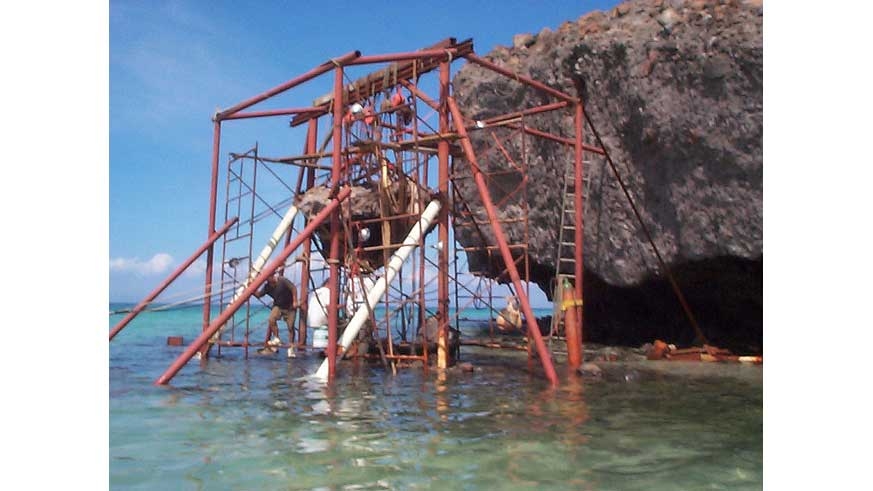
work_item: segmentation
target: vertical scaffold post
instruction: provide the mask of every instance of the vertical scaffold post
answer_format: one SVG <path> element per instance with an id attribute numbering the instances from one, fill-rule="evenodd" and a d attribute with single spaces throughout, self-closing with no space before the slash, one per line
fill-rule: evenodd
<path id="1" fill-rule="evenodd" d="M 221 132 L 221 120 L 216 118 L 214 122 L 213 149 L 212 149 L 211 172 L 210 197 L 208 230 L 207 237 L 211 236 L 215 231 L 215 225 L 219 167 L 219 156 Z M 205 283 L 203 305 L 203 321 L 202 330 L 205 331 L 209 325 L 210 321 L 214 252 L 214 245 L 210 245 L 207 250 L 206 266 L 205 273 Z M 205 345 L 201 348 L 200 355 L 205 358 L 208 354 L 209 345 Z"/>
<path id="2" fill-rule="evenodd" d="M 330 303 L 328 310 L 328 344 L 327 348 L 328 368 L 328 381 L 335 377 L 338 324 L 339 289 L 340 233 L 340 210 L 336 209 L 331 215 L 330 222 L 329 275 Z M 344 107 L 343 98 L 343 66 L 337 62 L 335 70 L 333 107 L 333 141 L 331 185 L 337 186 L 341 177 L 342 125 L 343 111 Z"/>
<path id="3" fill-rule="evenodd" d="M 300 306 L 299 311 L 300 313 L 298 321 L 298 347 L 303 347 L 307 345 L 308 329 L 308 299 L 310 275 L 310 268 L 311 236 L 307 236 L 304 240 L 303 246 L 304 254 L 304 259 L 301 269 L 301 282 L 300 293 L 298 301 Z M 314 118 L 309 121 L 308 126 L 306 148 L 305 153 L 310 155 L 316 153 L 317 137 L 317 129 L 318 119 Z M 314 187 L 315 179 L 315 169 L 310 167 L 305 170 L 306 174 L 306 189 L 308 190 Z"/>
<path id="4" fill-rule="evenodd" d="M 438 267 L 439 271 L 438 284 L 438 316 L 439 320 L 438 337 L 438 351 L 437 364 L 438 368 L 446 368 L 450 365 L 448 340 L 449 328 L 448 330 L 449 318 L 448 314 L 449 290 L 448 286 L 449 264 L 448 258 L 449 248 L 448 240 L 449 214 L 448 206 L 444 205 L 439 213 L 439 227 L 438 240 L 442 247 L 438 247 Z M 440 92 L 439 128 L 440 134 L 446 134 L 448 130 L 448 110 L 447 103 L 450 75 L 450 69 L 449 60 L 440 62 L 439 74 Z M 445 138 L 440 138 L 438 145 L 438 187 L 440 195 L 444 198 L 449 196 L 449 144 Z"/>

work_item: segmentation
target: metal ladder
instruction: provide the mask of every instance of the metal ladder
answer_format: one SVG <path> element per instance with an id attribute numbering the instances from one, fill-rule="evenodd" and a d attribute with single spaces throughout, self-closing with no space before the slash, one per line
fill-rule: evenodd
<path id="1" fill-rule="evenodd" d="M 251 217 L 246 220 L 241 220 L 226 234 L 222 237 L 220 281 L 219 285 L 219 304 L 223 310 L 229 303 L 233 295 L 247 277 L 251 263 L 254 231 L 256 191 L 258 159 L 258 148 L 257 143 L 253 148 L 240 155 L 231 154 L 227 166 L 225 216 Z M 230 342 L 236 341 L 236 327 L 244 325 L 243 340 L 246 345 L 246 356 L 248 356 L 249 321 L 251 316 L 251 305 L 247 302 L 241 321 L 237 314 L 228 321 L 226 328 L 229 332 Z M 225 327 L 217 335 L 220 340 Z M 221 349 L 219 343 L 219 355 Z"/>
<path id="2" fill-rule="evenodd" d="M 575 272 L 575 238 L 576 222 L 574 181 L 575 175 L 575 166 L 571 162 L 565 166 L 563 181 L 563 187 L 560 224 L 557 245 L 555 284 L 552 297 L 554 306 L 551 325 L 550 336 L 558 335 L 563 332 L 563 318 L 561 311 L 560 285 L 564 278 L 570 279 L 571 284 L 575 284 L 576 279 Z M 589 175 L 583 176 L 583 198 L 587 200 Z M 587 166 L 590 161 L 584 160 L 582 164 Z"/>

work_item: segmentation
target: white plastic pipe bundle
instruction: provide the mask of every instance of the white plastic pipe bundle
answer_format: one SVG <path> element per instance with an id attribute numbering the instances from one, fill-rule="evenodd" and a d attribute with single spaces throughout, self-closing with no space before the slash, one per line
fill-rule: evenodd
<path id="1" fill-rule="evenodd" d="M 385 274 L 377 280 L 374 286 L 367 295 L 367 305 L 361 305 L 347 326 L 340 341 L 342 352 L 346 351 L 356 337 L 368 318 L 370 310 L 374 309 L 407 258 L 416 247 L 424 232 L 430 225 L 436 217 L 441 207 L 439 200 L 433 200 L 426 207 L 418 223 L 414 225 L 401 246 L 392 256 L 388 264 Z M 315 377 L 324 380 L 328 379 L 328 360 L 325 359 L 315 374 Z"/>

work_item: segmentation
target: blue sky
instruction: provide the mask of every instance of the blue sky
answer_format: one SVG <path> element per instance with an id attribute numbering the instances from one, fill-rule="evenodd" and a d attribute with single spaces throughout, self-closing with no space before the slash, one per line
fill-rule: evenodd
<path id="1" fill-rule="evenodd" d="M 344 2 L 267 2 L 244 7 L 239 2 L 117 1 L 109 2 L 109 245 L 110 301 L 139 301 L 203 243 L 207 234 L 212 126 L 210 118 L 217 108 L 226 108 L 296 76 L 332 58 L 356 49 L 367 55 L 417 50 L 447 37 L 473 38 L 477 53 L 486 54 L 498 45 L 511 45 L 513 35 L 554 29 L 593 10 L 609 10 L 617 1 L 588 1 L 426 2 L 401 4 L 390 2 Z M 273 119 L 230 123 L 222 126 L 221 164 L 225 164 L 227 152 L 243 152 L 257 141 L 264 154 L 275 156 L 300 153 L 302 134 L 287 127 L 286 120 Z M 275 99 L 276 107 L 308 105 L 316 97 L 330 90 L 332 77 L 327 75 Z M 166 293 L 166 299 L 183 298 L 185 293 L 202 288 L 202 259 Z M 217 224 L 223 223 L 223 199 L 219 202 Z M 462 64 L 453 64 L 453 74 Z"/>

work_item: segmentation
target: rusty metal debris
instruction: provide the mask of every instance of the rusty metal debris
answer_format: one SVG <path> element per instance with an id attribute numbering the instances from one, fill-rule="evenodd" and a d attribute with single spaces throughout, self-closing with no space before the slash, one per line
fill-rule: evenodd
<path id="1" fill-rule="evenodd" d="M 661 340 L 655 340 L 651 348 L 647 353 L 647 360 L 691 361 L 718 362 L 734 362 L 758 364 L 763 364 L 763 356 L 742 356 L 733 354 L 730 350 L 725 349 L 706 344 L 701 347 L 695 347 L 678 349 L 675 345 L 669 344 Z"/>

